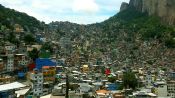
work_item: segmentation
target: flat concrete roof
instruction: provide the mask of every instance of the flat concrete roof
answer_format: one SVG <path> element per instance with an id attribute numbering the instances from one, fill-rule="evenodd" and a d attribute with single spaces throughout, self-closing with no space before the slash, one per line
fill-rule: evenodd
<path id="1" fill-rule="evenodd" d="M 29 88 L 25 89 L 22 89 L 14 92 L 17 94 L 17 97 L 21 96 L 19 95 L 24 95 L 31 89 Z"/>
<path id="2" fill-rule="evenodd" d="M 17 89 L 27 86 L 23 84 L 18 82 L 14 82 L 12 83 L 0 85 L 0 91 L 5 91 L 10 90 Z"/>
<path id="3" fill-rule="evenodd" d="M 49 98 L 65 98 L 65 96 L 52 96 Z"/>
<path id="4" fill-rule="evenodd" d="M 39 97 L 41 98 L 51 98 L 51 94 L 43 96 Z"/>

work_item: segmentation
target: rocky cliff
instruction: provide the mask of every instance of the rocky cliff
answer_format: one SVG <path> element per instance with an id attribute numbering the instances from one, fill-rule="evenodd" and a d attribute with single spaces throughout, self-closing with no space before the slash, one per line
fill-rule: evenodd
<path id="1" fill-rule="evenodd" d="M 121 4 L 120 11 L 123 11 L 127 9 L 129 5 L 128 3 L 124 2 Z"/>
<path id="2" fill-rule="evenodd" d="M 142 12 L 146 12 L 150 15 L 154 15 L 158 16 L 164 21 L 171 25 L 175 25 L 175 0 L 130 0 L 129 5 L 130 6 L 134 7 L 138 10 Z"/>

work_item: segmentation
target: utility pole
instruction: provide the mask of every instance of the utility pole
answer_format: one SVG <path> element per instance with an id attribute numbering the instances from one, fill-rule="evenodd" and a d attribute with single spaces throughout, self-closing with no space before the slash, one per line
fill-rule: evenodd
<path id="1" fill-rule="evenodd" d="M 69 80 L 68 73 L 66 73 L 66 94 L 65 98 L 69 98 Z"/>

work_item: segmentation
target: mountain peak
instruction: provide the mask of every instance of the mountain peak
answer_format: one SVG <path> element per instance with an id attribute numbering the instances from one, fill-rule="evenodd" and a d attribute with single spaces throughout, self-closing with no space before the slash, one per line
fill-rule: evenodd
<path id="1" fill-rule="evenodd" d="M 125 2 L 122 2 L 120 9 L 120 12 L 126 10 L 128 8 L 129 4 Z"/>
<path id="2" fill-rule="evenodd" d="M 160 17 L 162 20 L 163 21 L 171 25 L 175 25 L 175 0 L 130 0 L 129 5 L 129 6 L 133 7 L 137 10 L 141 12 L 145 13 L 145 12 L 149 14 L 147 15 L 154 15 Z M 122 10 L 121 11 L 126 8 L 126 5 L 128 4 L 122 3 L 121 8 Z"/>

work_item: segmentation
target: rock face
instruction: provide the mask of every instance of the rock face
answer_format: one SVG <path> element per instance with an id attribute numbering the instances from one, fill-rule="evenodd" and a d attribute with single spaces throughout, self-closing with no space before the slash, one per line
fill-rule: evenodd
<path id="1" fill-rule="evenodd" d="M 124 2 L 121 4 L 120 11 L 123 11 L 127 9 L 129 5 L 130 4 Z"/>
<path id="2" fill-rule="evenodd" d="M 142 12 L 146 12 L 150 15 L 154 15 L 158 16 L 164 21 L 171 25 L 175 25 L 175 0 L 130 0 L 129 5 L 129 6 L 133 6 L 134 7 L 138 10 Z"/>

